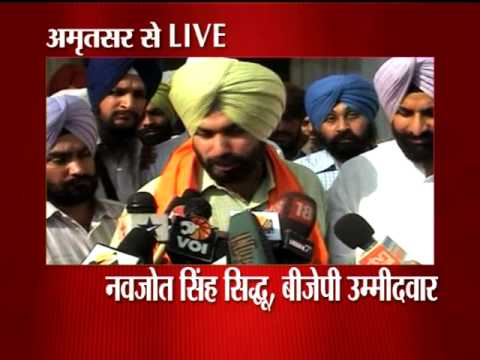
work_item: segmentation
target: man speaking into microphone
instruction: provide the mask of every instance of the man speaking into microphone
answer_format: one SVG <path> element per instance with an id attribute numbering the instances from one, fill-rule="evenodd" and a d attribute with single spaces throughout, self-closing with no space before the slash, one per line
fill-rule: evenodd
<path id="1" fill-rule="evenodd" d="M 257 210 L 269 211 L 285 192 L 304 192 L 315 200 L 317 208 L 316 221 L 310 235 L 313 245 L 312 263 L 327 264 L 328 256 L 323 236 L 325 228 L 325 196 L 318 178 L 307 168 L 281 159 L 266 141 L 277 125 L 285 108 L 285 88 L 280 78 L 272 71 L 258 64 L 226 58 L 206 58 L 188 62 L 176 71 L 172 78 L 169 98 L 191 137 L 173 152 L 159 177 L 150 182 L 141 189 L 154 195 L 159 213 L 163 213 L 172 199 L 181 195 L 188 188 L 200 191 L 202 197 L 209 202 L 212 208 L 211 225 L 223 231 L 227 230 L 232 211 Z"/>

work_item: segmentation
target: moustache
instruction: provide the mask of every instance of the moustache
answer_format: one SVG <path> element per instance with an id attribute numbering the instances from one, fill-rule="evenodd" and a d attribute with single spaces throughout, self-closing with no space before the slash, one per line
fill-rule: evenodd
<path id="1" fill-rule="evenodd" d="M 207 160 L 207 164 L 210 165 L 215 165 L 226 166 L 238 164 L 243 163 L 247 160 L 240 156 L 232 154 L 226 154 L 218 157 L 211 158 Z"/>
<path id="2" fill-rule="evenodd" d="M 421 135 L 405 134 L 404 136 L 405 140 L 406 140 L 412 143 L 423 143 L 427 144 L 433 142 L 433 133 L 429 131 L 427 131 L 420 134 Z"/>
<path id="3" fill-rule="evenodd" d="M 144 145 L 154 145 L 166 141 L 170 139 L 172 135 L 171 131 L 165 130 L 164 128 L 152 127 L 140 129 L 137 130 L 137 135 Z"/>
<path id="4" fill-rule="evenodd" d="M 125 117 L 136 122 L 138 122 L 140 118 L 140 115 L 137 113 L 131 110 L 114 110 L 111 115 L 111 119 L 113 119 L 117 117 Z"/>
<path id="5" fill-rule="evenodd" d="M 333 138 L 331 142 L 333 143 L 337 143 L 348 140 L 350 141 L 354 141 L 358 139 L 358 136 L 357 136 L 349 129 L 338 134 L 334 137 Z"/>
<path id="6" fill-rule="evenodd" d="M 72 179 L 65 182 L 64 185 L 65 188 L 75 188 L 83 186 L 89 186 L 95 183 L 96 179 L 96 177 L 95 176 L 87 175 L 79 175 L 81 176 L 76 176 Z"/>

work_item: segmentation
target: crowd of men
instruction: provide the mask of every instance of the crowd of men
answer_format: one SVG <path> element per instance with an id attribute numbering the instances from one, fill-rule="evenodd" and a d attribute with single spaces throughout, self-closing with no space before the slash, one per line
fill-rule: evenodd
<path id="1" fill-rule="evenodd" d="M 148 192 L 155 198 L 158 213 L 164 213 L 172 200 L 193 188 L 211 205 L 212 212 L 209 222 L 217 229 L 227 232 L 231 214 L 235 211 L 273 211 L 285 193 L 297 192 L 309 195 L 316 203 L 316 220 L 309 237 L 313 245 L 312 264 L 356 264 L 363 251 L 350 248 L 337 238 L 334 228 L 338 220 L 348 213 L 360 214 L 373 228 L 377 239 L 391 238 L 405 250 L 410 260 L 422 264 L 433 264 L 433 192 L 434 58 L 390 58 L 378 69 L 372 82 L 356 74 L 332 74 L 321 76 L 305 89 L 283 81 L 272 70 L 253 62 L 227 58 L 192 59 L 166 77 L 158 59 L 98 58 L 88 60 L 85 73 L 86 88 L 61 90 L 47 97 L 46 185 L 47 189 L 46 215 L 47 221 L 46 258 L 48 264 L 80 264 L 97 243 L 118 247 L 122 239 L 114 236 L 115 229 L 121 225 L 121 214 L 129 197 L 137 191 Z M 393 140 L 378 143 L 375 119 L 381 107 L 390 121 Z M 162 262 L 170 262 L 166 248 L 160 248 Z"/>

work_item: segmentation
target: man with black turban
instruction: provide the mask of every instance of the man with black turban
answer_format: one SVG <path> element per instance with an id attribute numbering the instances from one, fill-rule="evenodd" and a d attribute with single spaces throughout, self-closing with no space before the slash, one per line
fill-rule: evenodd
<path id="1" fill-rule="evenodd" d="M 102 58 L 89 60 L 87 68 L 87 84 L 89 100 L 97 119 L 100 138 L 96 159 L 97 169 L 101 182 L 97 195 L 126 203 L 129 195 L 157 175 L 141 168 L 140 163 L 142 143 L 136 138 L 138 126 L 143 116 L 146 104 L 156 91 L 162 75 L 158 59 Z"/>
<path id="2" fill-rule="evenodd" d="M 254 63 L 225 58 L 206 58 L 188 62 L 177 70 L 173 76 L 169 98 L 191 137 L 174 151 L 160 176 L 144 186 L 141 190 L 149 192 L 155 197 L 159 213 L 163 213 L 173 198 L 182 195 L 187 188 L 197 190 L 212 206 L 211 224 L 221 230 L 227 230 L 232 211 L 257 210 L 270 210 L 277 206 L 282 196 L 288 192 L 302 192 L 313 198 L 317 205 L 317 216 L 310 238 L 313 242 L 313 263 L 327 263 L 328 256 L 323 238 L 325 223 L 324 193 L 320 182 L 310 170 L 302 166 L 281 159 L 274 148 L 266 142 L 268 138 L 279 123 L 286 101 L 285 87 L 278 75 L 263 66 Z M 121 240 L 121 236 L 112 242 L 113 247 Z M 160 251 L 165 248 L 160 244 Z"/>
<path id="3" fill-rule="evenodd" d="M 405 263 L 433 264 L 433 193 L 434 187 L 433 164 L 434 108 L 434 58 L 413 58 L 391 58 L 380 67 L 374 78 L 374 85 L 381 104 L 390 121 L 394 139 L 380 144 L 376 148 L 353 159 L 344 164 L 329 192 L 328 200 L 329 208 L 329 224 L 331 230 L 339 218 L 348 213 L 358 213 L 374 228 L 376 240 L 382 241 L 388 236 L 406 252 Z M 345 245 L 336 237 L 334 231 L 329 232 L 328 240 L 332 263 L 355 263 L 359 261 L 360 249 L 356 252 Z"/>
<path id="4" fill-rule="evenodd" d="M 305 97 L 305 106 L 309 120 L 313 127 L 312 132 L 318 137 L 318 142 L 325 145 L 325 149 L 308 155 L 295 161 L 300 164 L 308 167 L 317 174 L 325 190 L 328 190 L 335 179 L 342 164 L 349 159 L 373 148 L 376 142 L 376 127 L 374 121 L 379 107 L 378 100 L 373 84 L 369 81 L 356 74 L 341 74 L 328 76 L 314 82 L 308 87 Z"/>

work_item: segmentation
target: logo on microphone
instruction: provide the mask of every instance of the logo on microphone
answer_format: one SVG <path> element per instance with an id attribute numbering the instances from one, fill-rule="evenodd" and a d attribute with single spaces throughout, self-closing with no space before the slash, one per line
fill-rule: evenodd
<path id="1" fill-rule="evenodd" d="M 171 252 L 190 256 L 203 262 L 207 262 L 211 261 L 213 257 L 215 237 L 211 226 L 205 218 L 193 215 L 189 218 L 177 217 L 172 225 L 171 233 L 173 237 L 172 241 L 169 242 L 168 249 Z"/>
<path id="2" fill-rule="evenodd" d="M 292 203 L 289 214 L 289 218 L 300 222 L 306 224 L 310 224 L 314 221 L 315 213 L 315 208 L 310 204 L 300 200 L 294 199 Z"/>

